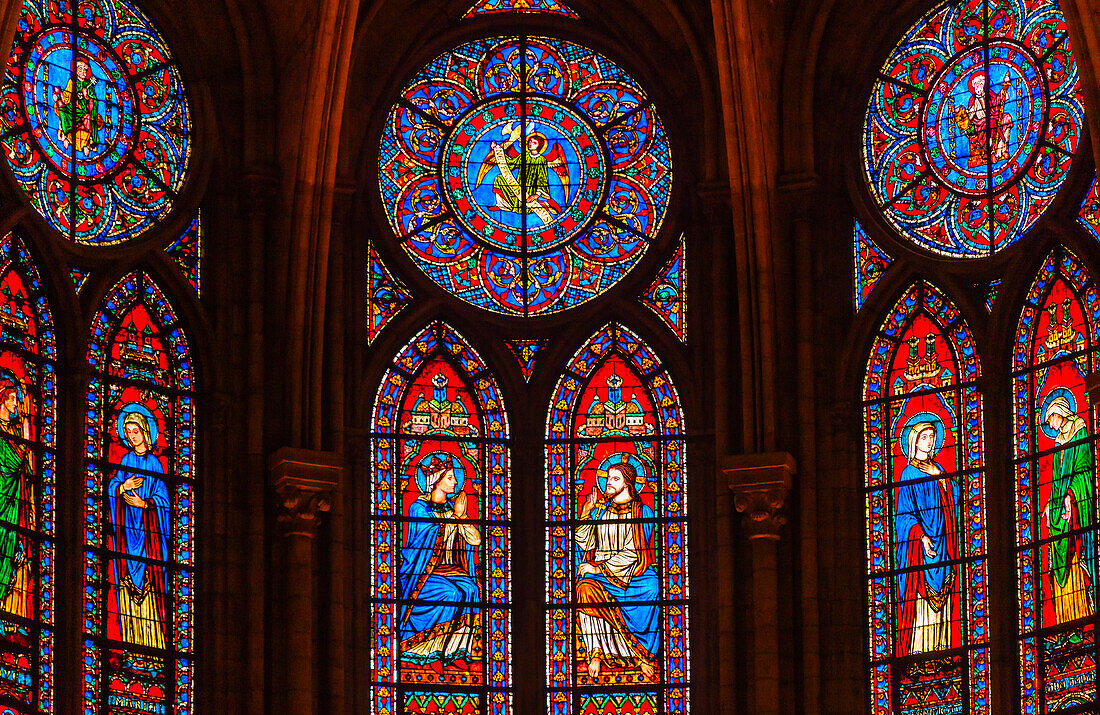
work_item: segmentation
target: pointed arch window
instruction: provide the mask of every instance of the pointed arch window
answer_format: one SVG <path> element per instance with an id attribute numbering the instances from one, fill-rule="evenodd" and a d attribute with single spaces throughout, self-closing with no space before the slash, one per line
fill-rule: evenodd
<path id="1" fill-rule="evenodd" d="M 613 322 L 598 332 L 571 360 L 554 392 L 547 424 L 547 627 L 549 712 L 555 715 L 596 712 L 687 713 L 689 682 L 686 490 L 686 450 L 682 409 L 672 380 L 654 352 L 633 332 Z"/>
<path id="2" fill-rule="evenodd" d="M 373 713 L 461 713 L 465 715 L 508 715 L 511 711 L 510 463 L 507 418 L 496 382 L 479 355 L 449 326 L 438 321 L 424 330 L 399 351 L 379 387 L 372 420 L 372 479 L 370 517 L 372 574 L 370 614 L 373 676 L 371 701 Z"/>
<path id="3" fill-rule="evenodd" d="M 53 713 L 54 569 L 56 464 L 55 459 L 57 418 L 54 327 L 37 269 L 20 237 L 10 232 L 0 239 L 0 711 Z"/>
<path id="4" fill-rule="evenodd" d="M 172 712 L 182 715 L 192 712 L 193 671 L 195 483 L 196 477 L 194 379 L 187 337 L 169 301 L 147 273 L 135 272 L 120 280 L 105 297 L 93 323 L 87 358 L 93 371 L 86 400 L 84 511 L 84 712 L 88 714 L 115 712 Z"/>
<path id="5" fill-rule="evenodd" d="M 981 396 L 978 389 L 979 367 L 972 337 L 958 310 L 934 287 L 923 281 L 912 286 L 893 308 L 876 337 L 868 365 L 864 392 L 866 505 L 868 524 L 868 598 L 871 622 L 871 672 L 872 712 L 877 715 L 924 711 L 931 706 L 974 715 L 989 713 L 986 594 L 985 523 Z"/>
<path id="6" fill-rule="evenodd" d="M 1088 406 L 1084 378 L 1098 368 L 1097 340 L 1100 335 L 1100 298 L 1092 279 L 1074 254 L 1060 246 L 1044 262 L 1028 293 L 1018 326 L 1012 362 L 1015 435 L 1016 532 L 1018 548 L 1022 692 L 1024 713 L 1061 711 L 1092 703 L 1096 695 L 1096 663 L 1095 612 L 1097 560 L 1096 472 L 1096 421 Z"/>

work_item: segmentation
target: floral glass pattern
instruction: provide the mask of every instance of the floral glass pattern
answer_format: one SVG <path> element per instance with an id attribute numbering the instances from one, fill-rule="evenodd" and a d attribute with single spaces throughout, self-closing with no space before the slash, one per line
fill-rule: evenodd
<path id="1" fill-rule="evenodd" d="M 670 377 L 653 351 L 632 332 L 615 323 L 600 330 L 569 362 L 555 390 L 548 419 L 546 456 L 548 712 L 552 715 L 583 713 L 688 714 L 689 710 L 690 659 L 688 643 L 687 486 L 685 432 L 679 398 Z"/>
<path id="2" fill-rule="evenodd" d="M 855 290 L 855 299 L 857 312 L 861 309 L 877 283 L 885 274 L 886 270 L 892 262 L 889 256 L 876 245 L 868 236 L 857 220 L 854 225 L 853 235 Z"/>
<path id="3" fill-rule="evenodd" d="M 120 280 L 105 297 L 93 323 L 87 358 L 93 371 L 86 399 L 84 517 L 84 623 L 83 686 L 85 715 L 125 712 L 189 714 L 193 711 L 194 668 L 193 645 L 195 594 L 194 569 L 196 446 L 195 385 L 188 342 L 172 306 L 148 275 L 137 271 Z"/>
<path id="4" fill-rule="evenodd" d="M 639 300 L 656 314 L 667 327 L 675 333 L 680 342 L 686 342 L 686 273 L 684 269 L 685 253 L 685 238 L 681 234 L 675 253 L 664 266 L 650 287 L 640 296 Z"/>
<path id="5" fill-rule="evenodd" d="M 142 13 L 128 0 L 90 0 L 74 3 L 45 0 L 26 0 L 0 92 L 0 142 L 18 184 L 47 223 L 65 237 L 77 243 L 99 245 L 120 243 L 141 234 L 170 209 L 185 181 L 191 150 L 191 119 L 180 77 L 166 44 Z"/>
<path id="6" fill-rule="evenodd" d="M 862 145 L 865 180 L 883 217 L 905 238 L 934 253 L 958 258 L 985 257 L 1018 240 L 1036 221 L 1053 199 L 1068 173 L 1084 124 L 1078 74 L 1063 16 L 1056 0 L 970 0 L 941 3 L 910 28 L 882 67 L 873 88 L 865 120 Z"/>
<path id="7" fill-rule="evenodd" d="M 555 14 L 572 19 L 578 19 L 576 13 L 557 0 L 478 0 L 462 17 L 467 18 L 482 15 L 487 15 L 512 12 L 525 13 L 542 13 Z"/>
<path id="8" fill-rule="evenodd" d="M 936 711 L 989 715 L 985 535 L 985 493 L 982 432 L 982 401 L 977 385 L 979 367 L 972 338 L 958 311 L 939 291 L 923 281 L 910 288 L 894 307 L 876 337 L 870 357 L 864 391 L 866 509 L 868 529 L 868 582 L 871 709 L 872 715 L 914 715 Z"/>
<path id="9" fill-rule="evenodd" d="M 465 44 L 433 60 L 405 86 L 390 112 L 381 143 L 379 174 L 382 202 L 399 244 L 428 277 L 452 295 L 486 310 L 512 316 L 539 316 L 566 310 L 604 293 L 637 264 L 660 229 L 671 194 L 672 172 L 669 142 L 655 108 L 638 83 L 608 58 L 577 44 L 543 36 L 494 37 Z"/>

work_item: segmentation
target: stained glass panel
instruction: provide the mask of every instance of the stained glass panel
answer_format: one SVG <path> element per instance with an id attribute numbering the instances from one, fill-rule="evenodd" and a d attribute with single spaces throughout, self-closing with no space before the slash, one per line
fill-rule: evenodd
<path id="1" fill-rule="evenodd" d="M 1002 282 L 1002 279 L 997 279 L 990 282 L 986 290 L 985 305 L 987 312 L 992 312 L 994 304 L 999 294 Z"/>
<path id="2" fill-rule="evenodd" d="M 686 501 L 686 449 L 680 401 L 671 380 L 655 354 L 637 336 L 619 325 L 609 324 L 571 359 L 554 393 L 547 426 L 547 584 L 548 710 L 550 714 L 652 712 L 673 715 L 689 712 L 688 591 Z"/>
<path id="3" fill-rule="evenodd" d="M 962 258 L 986 256 L 1014 242 L 1029 229 L 1048 206 L 1067 175 L 1084 123 L 1078 74 L 1062 12 L 1055 0 L 969 0 L 941 3 L 919 20 L 904 36 L 881 69 L 870 98 L 863 133 L 864 177 L 882 214 L 905 238 L 935 253 Z"/>
<path id="4" fill-rule="evenodd" d="M 1100 335 L 1100 297 L 1090 277 L 1073 254 L 1061 247 L 1045 261 L 1027 296 L 1017 331 L 1013 355 L 1014 442 L 1021 643 L 1022 698 L 1024 715 L 1082 711 L 1076 708 L 1096 703 L 1097 660 L 1094 616 L 1097 591 L 1096 426 L 1085 392 L 1085 376 L 1097 369 L 1097 339 Z"/>
<path id="5" fill-rule="evenodd" d="M 646 291 L 640 296 L 640 301 L 654 312 L 677 336 L 681 342 L 686 342 L 685 306 L 686 302 L 686 273 L 684 266 L 685 241 L 682 234 L 675 252 Z"/>
<path id="6" fill-rule="evenodd" d="M 888 255 L 872 242 L 857 220 L 854 225 L 853 235 L 855 267 L 854 267 L 856 311 L 860 310 L 875 286 L 885 273 L 892 261 Z"/>
<path id="7" fill-rule="evenodd" d="M 197 294 L 201 296 L 201 265 L 203 250 L 203 236 L 201 214 L 197 213 L 195 217 L 184 232 L 166 247 L 166 252 L 180 269 L 191 284 Z"/>
<path id="8" fill-rule="evenodd" d="M 578 19 L 577 15 L 564 4 L 555 0 L 478 0 L 462 17 L 466 18 L 486 14 L 492 14 L 512 12 L 527 13 L 544 13 L 561 15 L 573 19 Z"/>
<path id="9" fill-rule="evenodd" d="M 195 446 L 194 379 L 187 340 L 171 305 L 148 275 L 136 271 L 118 282 L 105 298 L 93 323 L 87 359 L 93 370 L 86 399 L 84 519 L 84 713 L 170 713 L 186 715 L 192 712 L 193 692 Z"/>
<path id="10" fill-rule="evenodd" d="M 373 483 L 370 520 L 372 569 L 371 631 L 374 682 L 371 688 L 371 711 L 377 715 L 403 712 L 505 715 L 511 712 L 511 643 L 510 519 L 508 426 L 499 389 L 479 355 L 447 325 L 437 322 L 423 331 L 399 351 L 382 382 L 375 405 L 372 427 Z"/>
<path id="11" fill-rule="evenodd" d="M 1087 229 L 1095 239 L 1100 240 L 1100 183 L 1094 175 L 1093 180 L 1088 193 L 1082 204 L 1079 213 L 1079 223 Z"/>
<path id="12" fill-rule="evenodd" d="M 367 249 L 370 290 L 368 301 L 368 344 L 372 344 L 383 328 L 405 307 L 412 301 L 412 295 L 399 280 L 395 279 L 382 262 L 372 244 L 368 243 Z"/>
<path id="13" fill-rule="evenodd" d="M 71 280 L 75 291 L 79 293 L 86 282 L 90 274 L 89 272 L 83 269 L 75 267 L 70 267 L 69 271 Z"/>
<path id="14" fill-rule="evenodd" d="M 946 712 L 986 715 L 990 712 L 988 677 L 984 486 L 981 399 L 976 382 L 980 373 L 972 338 L 957 309 L 929 284 L 915 284 L 894 307 L 876 339 L 869 361 L 864 393 L 866 506 L 868 523 L 868 580 L 871 711 L 874 715 L 911 715 Z"/>
<path id="15" fill-rule="evenodd" d="M 57 408 L 55 362 L 57 357 L 51 314 L 44 297 L 38 272 L 22 241 L 11 232 L 0 239 L 0 713 L 53 713 L 55 573 L 54 566 Z"/>
<path id="16" fill-rule="evenodd" d="M 178 72 L 162 38 L 130 0 L 102 0 L 74 3 L 45 0 L 26 0 L 0 92 L 0 142 L 17 181 L 39 214 L 59 233 L 80 244 L 115 244 L 137 236 L 171 208 L 184 182 L 191 151 L 191 119 Z"/>
<path id="17" fill-rule="evenodd" d="M 523 376 L 525 381 L 529 381 L 533 372 L 536 357 L 550 342 L 546 339 L 533 339 L 531 340 L 508 340 L 504 342 L 508 348 L 516 358 L 520 365 Z"/>
<path id="18" fill-rule="evenodd" d="M 392 109 L 382 137 L 379 170 L 381 194 L 391 226 L 402 248 L 431 279 L 449 293 L 473 305 L 505 315 L 534 316 L 560 312 L 598 296 L 620 280 L 641 259 L 663 222 L 671 193 L 671 154 L 664 128 L 650 100 L 634 80 L 608 58 L 569 41 L 525 36 L 470 42 L 432 61 L 407 84 Z"/>

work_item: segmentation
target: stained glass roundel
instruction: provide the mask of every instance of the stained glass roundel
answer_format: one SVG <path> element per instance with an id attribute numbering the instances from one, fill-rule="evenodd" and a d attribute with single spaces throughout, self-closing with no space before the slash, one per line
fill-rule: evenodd
<path id="1" fill-rule="evenodd" d="M 638 263 L 661 226 L 671 194 L 671 155 L 663 125 L 641 87 L 609 59 L 582 46 L 556 39 L 526 36 L 488 39 L 466 44 L 434 60 L 408 83 L 391 109 L 382 139 L 379 168 L 381 196 L 392 228 L 403 248 L 434 282 L 464 301 L 500 314 L 523 316 L 547 315 L 574 307 L 606 291 Z"/>
<path id="2" fill-rule="evenodd" d="M 37 210 L 53 228 L 77 243 L 99 245 L 119 243 L 140 234 L 170 209 L 184 181 L 191 148 L 189 109 L 176 68 L 167 47 L 142 13 L 127 0 L 85 0 L 74 4 L 35 0 L 25 0 L 0 97 L 0 140 L 15 177 Z"/>
<path id="3" fill-rule="evenodd" d="M 1084 121 L 1078 75 L 1063 16 L 1055 0 L 969 0 L 942 4 L 924 16 L 908 32 L 881 69 L 868 106 L 863 135 L 864 174 L 874 198 L 892 226 L 917 245 L 943 255 L 962 258 L 987 256 L 1014 242 L 1030 228 L 1053 199 L 1068 173 Z"/>

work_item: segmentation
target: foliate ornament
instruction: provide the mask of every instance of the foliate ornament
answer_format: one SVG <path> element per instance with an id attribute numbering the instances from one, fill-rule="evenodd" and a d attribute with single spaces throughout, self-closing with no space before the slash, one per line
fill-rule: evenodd
<path id="1" fill-rule="evenodd" d="M 279 503 L 278 521 L 286 536 L 297 535 L 312 538 L 316 535 L 322 513 L 330 511 L 336 487 L 335 483 L 287 476 L 280 479 L 274 486 Z"/>

